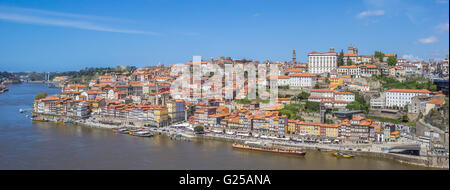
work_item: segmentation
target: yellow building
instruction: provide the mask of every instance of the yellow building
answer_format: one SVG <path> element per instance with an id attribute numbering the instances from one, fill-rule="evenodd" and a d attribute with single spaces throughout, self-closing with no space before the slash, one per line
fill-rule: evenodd
<path id="1" fill-rule="evenodd" d="M 295 134 L 296 130 L 295 131 L 297 120 L 288 120 L 288 123 L 286 133 L 289 134 Z"/>
<path id="2" fill-rule="evenodd" d="M 336 138 L 339 136 L 339 125 L 326 125 L 328 126 L 323 126 L 325 127 L 326 135 L 327 137 Z"/>
<path id="3" fill-rule="evenodd" d="M 330 90 L 333 90 L 342 84 L 343 84 L 343 78 L 339 77 L 331 77 L 333 78 L 329 78 L 330 82 Z"/>
<path id="4" fill-rule="evenodd" d="M 165 125 L 168 121 L 168 108 L 165 106 L 158 106 L 153 109 L 154 116 L 155 122 L 159 124 L 161 127 L 161 125 Z"/>
<path id="5" fill-rule="evenodd" d="M 300 134 L 309 135 L 313 135 L 314 133 L 314 126 L 310 124 L 312 124 L 313 123 L 297 122 Z"/>

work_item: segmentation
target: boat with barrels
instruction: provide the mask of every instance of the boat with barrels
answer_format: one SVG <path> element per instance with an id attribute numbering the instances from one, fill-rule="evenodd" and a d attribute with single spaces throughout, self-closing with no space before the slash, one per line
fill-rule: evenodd
<path id="1" fill-rule="evenodd" d="M 243 143 L 234 143 L 232 146 L 237 149 L 248 150 L 257 151 L 268 152 L 285 154 L 289 154 L 301 156 L 305 156 L 307 152 L 302 151 L 302 149 L 298 148 L 284 147 L 276 146 L 272 145 L 262 144 L 258 142 L 253 142 L 247 141 Z"/>

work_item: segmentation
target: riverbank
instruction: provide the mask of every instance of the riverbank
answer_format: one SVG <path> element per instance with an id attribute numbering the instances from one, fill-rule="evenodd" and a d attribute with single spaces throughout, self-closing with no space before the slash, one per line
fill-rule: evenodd
<path id="1" fill-rule="evenodd" d="M 9 89 L 7 88 L 1 88 L 0 90 L 0 94 L 4 93 L 5 92 L 9 91 Z"/>
<path id="2" fill-rule="evenodd" d="M 387 159 L 396 161 L 401 163 L 424 167 L 443 169 L 448 169 L 449 165 L 449 158 L 445 156 L 416 156 L 399 154 L 395 154 L 386 152 L 378 151 L 372 151 L 369 149 L 361 149 L 361 151 L 357 151 L 356 149 L 352 148 L 354 150 L 349 150 L 349 147 L 355 147 L 353 146 L 340 145 L 334 146 L 335 145 L 312 144 L 302 143 L 280 142 L 271 142 L 275 145 L 291 147 L 297 147 L 302 148 L 308 150 L 316 150 L 324 152 L 341 152 L 357 156 L 361 156 L 365 157 Z M 255 138 L 245 138 L 247 139 L 240 138 L 224 137 L 216 136 L 204 135 L 200 138 L 215 140 L 219 140 L 231 142 L 251 140 L 259 140 Z"/>
<path id="3" fill-rule="evenodd" d="M 289 147 L 297 147 L 309 150 L 317 150 L 325 152 L 341 152 L 355 155 L 356 156 L 360 156 L 373 158 L 388 159 L 396 161 L 405 164 L 409 164 L 417 166 L 428 167 L 433 168 L 448 169 L 449 161 L 447 156 L 416 156 L 397 154 L 390 153 L 382 151 L 387 145 L 369 144 L 340 144 L 336 145 L 330 144 L 312 144 L 295 142 L 274 140 L 268 140 L 251 137 L 244 137 L 231 135 L 215 134 L 194 135 L 191 131 L 178 129 L 173 129 L 166 127 L 162 128 L 153 128 L 153 131 L 157 134 L 170 136 L 174 134 L 181 134 L 186 137 L 190 138 L 210 140 L 216 140 L 229 142 L 246 141 L 248 140 L 253 141 L 264 141 L 273 143 L 275 145 Z M 92 121 L 87 119 L 82 120 L 76 120 L 72 123 L 89 127 L 111 129 L 119 128 L 124 126 L 110 125 Z M 42 118 L 50 121 L 55 122 L 61 119 L 65 120 L 69 119 L 66 117 L 48 116 L 41 114 L 36 114 Z M 139 126 L 125 126 L 130 128 L 139 128 Z"/>
<path id="4" fill-rule="evenodd" d="M 381 159 L 359 156 L 352 159 L 344 159 L 338 158 L 328 153 L 311 150 L 303 157 L 281 154 L 266 153 L 233 149 L 230 142 L 226 142 L 219 140 L 203 140 L 199 137 L 195 137 L 188 129 L 184 134 L 192 137 L 191 141 L 174 140 L 167 136 L 166 133 L 149 138 L 145 138 L 115 133 L 105 126 L 89 127 L 79 124 L 63 124 L 52 122 L 32 122 L 26 115 L 31 115 L 30 111 L 19 113 L 20 109 L 31 110 L 31 105 L 36 94 L 43 91 L 49 94 L 57 94 L 59 89 L 50 88 L 45 84 L 22 83 L 17 85 L 9 85 L 9 92 L 0 95 L 0 113 L 2 113 L 2 123 L 0 129 L 0 142 L 2 146 L 0 153 L 0 169 L 21 169 L 32 170 L 36 169 L 77 170 L 83 169 L 116 170 L 190 170 L 194 169 L 207 170 L 342 170 L 429 170 L 433 168 L 404 164 L 387 159 Z M 92 118 L 96 122 L 109 122 L 114 125 L 112 120 L 104 120 Z"/>

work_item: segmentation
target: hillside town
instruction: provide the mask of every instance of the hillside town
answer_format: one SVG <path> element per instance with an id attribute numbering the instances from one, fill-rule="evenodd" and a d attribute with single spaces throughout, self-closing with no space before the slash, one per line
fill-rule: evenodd
<path id="1" fill-rule="evenodd" d="M 57 118 L 57 120 L 82 119 L 117 126 L 167 127 L 177 123 L 187 123 L 190 128 L 201 126 L 205 133 L 230 134 L 265 138 L 294 139 L 302 139 L 303 141 L 366 144 L 398 141 L 402 137 L 413 137 L 425 143 L 434 142 L 436 149 L 448 151 L 448 57 L 442 60 L 417 61 L 400 58 L 394 53 L 385 53 L 377 52 L 373 55 L 360 55 L 356 47 L 350 45 L 346 53 L 336 51 L 332 48 L 325 52 L 313 51 L 307 54 L 307 63 L 297 62 L 295 49 L 292 53 L 292 60 L 287 62 L 257 61 L 224 57 L 196 62 L 192 60 L 184 64 L 192 71 L 195 64 L 202 65 L 212 64 L 222 68 L 239 64 L 257 66 L 262 65 L 268 66 L 275 65 L 280 69 L 276 76 L 267 74 L 263 83 L 267 84 L 274 78 L 278 87 L 278 97 L 273 104 L 267 104 L 269 93 L 259 89 L 259 97 L 252 100 L 245 96 L 253 84 L 246 80 L 240 89 L 237 81 L 232 82 L 233 88 L 224 87 L 219 89 L 208 82 L 214 75 L 204 75 L 200 77 L 200 88 L 203 92 L 213 89 L 224 93 L 231 92 L 232 96 L 223 99 L 211 98 L 197 94 L 194 90 L 186 92 L 173 92 L 171 86 L 182 74 L 174 71 L 175 65 L 165 66 L 161 64 L 122 72 L 108 72 L 89 80 L 82 80 L 78 83 L 69 82 L 69 77 L 63 76 L 54 77 L 53 81 L 62 89 L 60 94 L 36 98 L 33 107 L 34 118 Z M 431 126 L 431 117 L 439 117 L 443 119 L 442 126 Z M 187 81 L 193 82 L 193 75 Z M 224 76 L 221 83 L 227 83 Z M 192 98 L 199 95 L 203 98 Z"/>

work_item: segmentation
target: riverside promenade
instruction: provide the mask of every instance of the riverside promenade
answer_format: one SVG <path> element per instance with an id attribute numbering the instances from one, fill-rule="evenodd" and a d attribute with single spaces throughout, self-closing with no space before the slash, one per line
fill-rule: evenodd
<path id="1" fill-rule="evenodd" d="M 395 146 L 418 144 L 407 139 L 401 139 L 400 142 L 390 142 L 379 144 L 355 144 L 351 143 L 331 144 L 312 143 L 296 142 L 289 140 L 262 139 L 260 138 L 234 135 L 211 133 L 207 133 L 200 135 L 194 134 L 194 132 L 186 128 L 182 129 L 177 129 L 169 127 L 151 128 L 150 129 L 157 134 L 170 136 L 174 134 L 180 134 L 187 138 L 198 139 L 216 140 L 233 142 L 254 141 L 268 143 L 275 145 L 289 147 L 297 147 L 309 150 L 315 150 L 325 152 L 342 152 L 359 156 L 381 158 L 394 160 L 398 162 L 420 166 L 435 168 L 448 169 L 449 165 L 448 156 L 427 156 L 425 153 L 420 156 L 415 156 L 389 153 L 385 150 Z M 78 119 L 73 121 L 74 124 L 97 128 L 113 129 L 125 127 L 132 128 L 142 128 L 142 126 L 130 125 L 114 125 L 99 123 L 98 120 L 86 119 Z M 51 121 L 55 122 L 58 120 L 55 116 L 49 117 L 45 117 L 45 115 L 39 115 L 42 117 Z M 426 149 L 427 145 L 421 144 L 421 149 Z M 184 125 L 188 125 L 185 122 Z"/>

